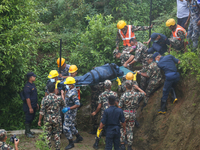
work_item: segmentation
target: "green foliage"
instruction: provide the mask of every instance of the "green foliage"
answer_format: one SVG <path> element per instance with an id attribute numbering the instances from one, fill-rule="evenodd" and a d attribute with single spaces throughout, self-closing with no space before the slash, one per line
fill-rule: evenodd
<path id="1" fill-rule="evenodd" d="M 47 127 L 43 126 L 42 127 L 43 132 L 39 135 L 38 140 L 36 142 L 36 147 L 40 150 L 49 150 L 47 136 L 46 128 Z"/>
<path id="2" fill-rule="evenodd" d="M 115 29 L 116 24 L 111 22 L 113 17 L 110 15 L 111 16 L 102 17 L 104 16 L 100 14 L 90 18 L 88 15 L 85 19 L 89 20 L 89 24 L 84 33 L 80 35 L 80 42 L 76 45 L 76 49 L 75 50 L 71 50 L 70 62 L 75 64 L 79 67 L 81 72 L 86 73 L 87 71 L 92 69 L 92 67 L 103 65 L 106 63 L 109 63 L 114 62 L 112 51 L 114 50 L 115 44 L 115 38 L 117 30 Z"/>

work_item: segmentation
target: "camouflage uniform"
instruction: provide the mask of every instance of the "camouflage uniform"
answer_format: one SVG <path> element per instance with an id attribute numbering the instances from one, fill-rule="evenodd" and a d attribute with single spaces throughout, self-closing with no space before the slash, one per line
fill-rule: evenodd
<path id="1" fill-rule="evenodd" d="M 162 84 L 162 77 L 160 69 L 157 65 L 157 63 L 153 61 L 153 62 L 150 63 L 147 69 L 147 75 L 149 78 L 149 82 L 145 91 L 146 95 L 144 99 L 144 102 L 147 103 L 149 99 L 150 94 L 154 92 L 156 89 L 157 88 Z"/>
<path id="2" fill-rule="evenodd" d="M 103 107 L 102 106 L 101 113 L 101 119 L 102 119 L 105 109 L 109 108 L 108 99 L 108 97 L 112 95 L 116 97 L 116 101 L 119 101 L 117 93 L 107 89 L 100 95 L 99 94 L 99 99 L 98 103 L 100 104 L 101 103 Z"/>
<path id="3" fill-rule="evenodd" d="M 61 72 L 62 76 L 70 76 L 70 75 L 69 71 L 68 73 L 70 65 L 68 64 L 66 64 L 66 67 L 62 70 L 61 68 Z M 59 70 L 58 71 L 59 73 Z"/>
<path id="4" fill-rule="evenodd" d="M 144 31 L 149 29 L 151 27 L 149 26 L 136 26 L 132 25 L 131 29 L 133 30 L 131 30 L 132 32 L 139 31 Z M 121 37 L 119 33 L 119 31 L 117 31 L 116 43 L 116 47 L 120 46 L 119 45 L 119 44 Z M 126 51 L 130 51 L 132 48 L 133 47 L 128 47 L 124 46 L 123 48 L 123 52 L 126 48 Z M 127 32 L 127 31 L 126 29 L 123 33 L 125 36 Z"/>
<path id="5" fill-rule="evenodd" d="M 148 66 L 147 57 L 148 53 L 148 49 L 145 45 L 140 42 L 137 42 L 137 44 L 135 54 L 134 60 L 137 62 L 138 62 L 142 63 L 143 67 L 142 72 L 146 72 L 147 66 Z M 140 85 L 141 89 L 144 89 L 145 87 L 145 85 L 147 81 L 145 77 L 141 76 Z"/>
<path id="6" fill-rule="evenodd" d="M 65 135 L 69 141 L 70 140 L 74 137 L 72 136 L 78 134 L 78 131 L 75 126 L 76 115 L 77 113 L 77 109 L 78 108 L 67 111 L 64 115 L 64 121 L 63 128 Z M 71 107 L 75 105 L 80 105 L 80 103 L 78 97 L 78 93 L 76 89 L 76 87 L 72 88 L 74 89 L 69 90 L 66 94 L 65 100 L 66 104 L 65 108 L 66 107 Z"/>
<path id="7" fill-rule="evenodd" d="M 49 142 L 48 144 L 50 148 L 51 146 L 51 136 L 54 135 L 55 145 L 56 143 L 56 149 L 60 149 L 60 139 L 61 129 L 62 125 L 61 124 L 60 107 L 65 105 L 64 102 L 64 100 L 60 97 L 62 96 L 58 96 L 53 93 L 50 93 L 50 94 L 43 98 L 41 104 L 41 108 L 39 113 L 44 116 L 44 123 L 46 128 L 47 134 L 47 139 Z"/>
<path id="8" fill-rule="evenodd" d="M 0 129 L 0 150 L 15 150 L 15 149 L 4 142 L 2 142 L 5 138 L 7 134 L 7 133 L 4 129 Z"/>
<path id="9" fill-rule="evenodd" d="M 119 102 L 119 106 L 123 109 L 124 114 L 126 123 L 126 133 L 127 137 L 128 145 L 132 145 L 133 141 L 133 129 L 135 124 L 136 114 L 136 109 L 138 104 L 138 100 L 140 97 L 144 97 L 145 94 L 140 92 L 134 92 L 130 90 L 127 90 L 121 97 Z M 123 129 L 121 129 L 121 136 L 120 140 L 122 142 L 120 143 L 125 142 L 125 135 L 123 131 Z M 127 80 L 126 83 L 127 84 L 133 85 L 132 81 L 131 80 Z"/>
<path id="10" fill-rule="evenodd" d="M 99 84 L 91 86 L 91 112 L 94 112 L 98 106 L 98 100 L 99 100 L 98 98 L 100 94 L 104 91 L 104 87 L 103 83 L 99 83 Z M 92 116 L 92 125 L 95 126 L 96 129 L 95 130 L 97 129 L 99 125 L 98 118 L 98 113 L 94 116 Z"/>
<path id="11" fill-rule="evenodd" d="M 188 0 L 188 5 L 190 13 L 190 23 L 188 29 L 188 33 L 187 37 L 188 39 L 192 39 L 193 43 L 193 48 L 197 48 L 198 44 L 198 41 L 200 29 L 199 25 L 198 27 L 197 24 L 200 19 L 200 7 L 198 3 L 197 5 L 197 0 L 191 0 L 191 4 Z"/>
<path id="12" fill-rule="evenodd" d="M 121 65 L 122 65 L 130 58 L 131 54 L 127 53 L 121 53 L 120 59 L 121 61 Z M 128 68 L 126 69 L 133 70 L 132 65 L 126 67 Z"/>
<path id="13" fill-rule="evenodd" d="M 177 33 L 177 36 L 182 40 L 179 40 L 173 37 L 171 38 L 169 38 L 170 43 L 173 49 L 174 48 L 176 50 L 183 50 L 184 48 L 184 39 L 186 38 L 184 32 L 179 30 Z"/>
<path id="14" fill-rule="evenodd" d="M 122 93 L 121 94 L 125 92 L 126 90 L 126 86 L 125 82 L 126 84 L 126 80 L 123 76 L 122 80 L 122 84 L 120 85 L 118 85 L 118 92 Z M 133 85 L 138 85 L 137 81 L 133 81 Z M 135 86 L 134 88 L 133 86 L 132 91 L 136 92 Z"/>

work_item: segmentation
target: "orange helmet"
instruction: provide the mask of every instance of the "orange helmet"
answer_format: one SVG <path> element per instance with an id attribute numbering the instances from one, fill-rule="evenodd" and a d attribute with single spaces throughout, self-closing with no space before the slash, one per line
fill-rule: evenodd
<path id="1" fill-rule="evenodd" d="M 65 62 L 65 59 L 63 58 L 61 58 L 61 65 L 62 67 Z M 60 67 L 60 57 L 59 59 L 58 57 L 57 62 L 58 67 Z"/>

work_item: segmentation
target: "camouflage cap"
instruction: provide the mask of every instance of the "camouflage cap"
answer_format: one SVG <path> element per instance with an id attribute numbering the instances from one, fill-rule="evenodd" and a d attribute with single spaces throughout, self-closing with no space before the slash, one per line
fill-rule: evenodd
<path id="1" fill-rule="evenodd" d="M 148 59 L 153 58 L 153 54 L 148 54 L 147 57 Z"/>
<path id="2" fill-rule="evenodd" d="M 113 52 L 113 56 L 115 59 L 116 55 L 117 54 L 121 52 L 117 49 L 116 48 Z"/>
<path id="3" fill-rule="evenodd" d="M 6 138 L 7 133 L 4 129 L 0 129 L 0 140 L 4 140 L 5 136 Z"/>
<path id="4" fill-rule="evenodd" d="M 126 85 L 133 86 L 133 81 L 131 80 L 126 80 L 125 83 Z"/>
<path id="5" fill-rule="evenodd" d="M 104 83 L 105 88 L 107 88 L 111 87 L 112 83 L 110 80 L 105 80 Z"/>

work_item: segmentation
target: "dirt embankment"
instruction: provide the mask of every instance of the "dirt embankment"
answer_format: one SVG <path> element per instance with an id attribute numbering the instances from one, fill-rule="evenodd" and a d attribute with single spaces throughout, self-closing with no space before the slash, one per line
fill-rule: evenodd
<path id="1" fill-rule="evenodd" d="M 141 112 L 139 107 L 138 114 L 138 120 L 140 123 L 140 129 L 135 128 L 134 135 L 134 142 L 133 147 L 134 145 L 135 150 L 152 150 L 150 149 L 157 150 L 200 150 L 200 103 L 200 84 L 196 82 L 195 76 L 191 76 L 190 78 L 180 81 L 176 89 L 178 100 L 175 104 L 172 104 L 170 97 L 168 98 L 167 113 L 164 115 L 160 115 L 156 112 L 160 107 L 160 103 L 162 95 L 162 87 L 152 95 L 145 109 Z"/>

